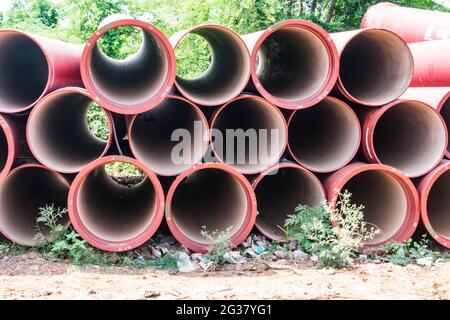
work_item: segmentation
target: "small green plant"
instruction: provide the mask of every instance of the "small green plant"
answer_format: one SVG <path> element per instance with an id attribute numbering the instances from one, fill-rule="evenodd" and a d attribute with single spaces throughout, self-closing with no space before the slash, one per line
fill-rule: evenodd
<path id="1" fill-rule="evenodd" d="M 363 206 L 351 203 L 351 193 L 347 191 L 340 194 L 334 210 L 331 209 L 328 203 L 314 206 L 298 205 L 295 210 L 294 214 L 288 216 L 285 223 L 286 237 L 289 239 L 295 238 L 303 250 L 317 257 L 318 266 L 326 268 L 328 267 L 341 268 L 351 266 L 354 258 L 364 242 L 372 239 L 379 231 L 374 225 L 368 229 L 367 225 L 364 221 Z M 332 218 L 336 224 L 333 228 Z"/>
<path id="2" fill-rule="evenodd" d="M 212 264 L 212 269 L 215 270 L 219 267 L 225 265 L 227 262 L 225 258 L 225 254 L 230 251 L 230 249 L 232 246 L 230 232 L 232 228 L 231 226 L 224 231 L 215 230 L 211 232 L 206 229 L 206 226 L 203 226 L 201 230 L 201 235 L 209 242 L 208 249 L 208 253 L 206 257 Z"/>
<path id="3" fill-rule="evenodd" d="M 178 260 L 177 256 L 168 253 L 158 259 L 154 260 L 146 259 L 142 257 L 138 258 L 125 257 L 122 262 L 122 265 L 140 269 L 148 267 L 155 267 L 162 270 L 166 270 L 170 273 L 178 273 Z"/>
<path id="4" fill-rule="evenodd" d="M 52 204 L 41 208 L 37 220 L 38 228 L 38 232 L 36 236 L 36 250 L 46 258 L 55 259 L 63 259 L 68 260 L 76 265 L 84 265 L 89 264 L 107 266 L 112 264 L 129 266 L 135 268 L 143 268 L 149 266 L 156 267 L 174 273 L 178 271 L 177 257 L 170 254 L 165 255 L 159 259 L 155 260 L 145 259 L 141 257 L 137 258 L 125 256 L 125 254 L 114 254 L 102 252 L 90 246 L 86 241 L 82 240 L 78 233 L 71 228 L 67 229 L 59 223 L 67 212 L 67 208 L 60 208 L 56 207 Z M 7 250 L 7 253 L 11 252 L 11 246 L 8 247 L 0 245 L 0 250 Z M 43 227 L 47 228 L 45 234 L 41 231 Z"/>
<path id="5" fill-rule="evenodd" d="M 6 255 L 11 251 L 11 247 L 9 243 L 1 241 L 0 242 L 0 256 Z"/>
<path id="6" fill-rule="evenodd" d="M 414 263 L 418 265 L 425 266 L 427 267 L 432 265 L 441 258 L 442 260 L 450 258 L 447 253 L 443 253 L 430 249 L 430 241 L 425 233 L 418 242 L 409 239 L 402 243 L 396 242 L 392 242 L 384 246 L 378 250 L 375 250 L 381 252 L 377 257 L 381 256 L 381 257 L 394 264 L 403 265 Z"/>
<path id="7" fill-rule="evenodd" d="M 104 254 L 97 252 L 84 241 L 80 237 L 73 229 L 68 229 L 59 223 L 65 214 L 67 214 L 67 209 L 56 207 L 52 204 L 39 209 L 39 215 L 37 219 L 37 224 L 38 232 L 35 239 L 37 251 L 46 257 L 56 259 L 68 259 L 75 264 L 80 264 L 93 263 L 94 261 L 98 262 L 103 259 L 98 258 Z M 46 227 L 46 232 L 42 232 L 42 226 Z"/>
<path id="8" fill-rule="evenodd" d="M 87 114 L 87 119 L 86 119 L 88 126 L 89 130 L 98 138 L 104 140 L 108 140 L 109 134 L 109 130 L 106 116 L 102 108 L 95 103 L 91 103 L 88 109 Z"/>

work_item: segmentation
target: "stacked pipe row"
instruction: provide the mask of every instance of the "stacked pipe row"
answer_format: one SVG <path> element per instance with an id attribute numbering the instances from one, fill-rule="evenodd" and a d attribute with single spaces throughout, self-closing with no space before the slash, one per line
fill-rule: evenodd
<path id="1" fill-rule="evenodd" d="M 335 209 L 341 191 L 350 190 L 354 202 L 365 206 L 365 220 L 381 229 L 381 233 L 365 246 L 379 246 L 390 241 L 402 241 L 412 237 L 421 217 L 431 235 L 446 247 L 450 242 L 450 206 L 447 194 L 450 184 L 448 152 L 449 89 L 435 86 L 450 86 L 449 68 L 435 69 L 448 63 L 442 49 L 448 41 L 410 42 L 430 39 L 418 37 L 422 31 L 433 37 L 427 25 L 420 29 L 415 14 L 423 15 L 422 11 L 378 3 L 364 17 L 361 30 L 330 34 L 307 20 L 286 20 L 260 32 L 242 36 L 223 26 L 209 24 L 176 33 L 169 40 L 153 25 L 121 15 L 107 18 L 84 46 L 77 46 L 17 31 L 0 30 L 0 121 L 3 131 L 1 139 L 0 232 L 18 244 L 33 245 L 39 208 L 49 204 L 68 208 L 69 216 L 60 218 L 65 226 L 71 223 L 80 235 L 95 247 L 110 251 L 127 251 L 150 240 L 164 219 L 175 238 L 191 250 L 205 252 L 209 243 L 200 233 L 203 226 L 210 230 L 229 231 L 234 246 L 243 241 L 255 226 L 264 236 L 282 241 L 284 220 L 298 204 L 317 205 L 327 199 Z M 186 79 L 176 76 L 175 46 L 190 33 L 203 37 L 211 46 L 212 60 L 207 72 L 196 78 Z M 125 25 L 142 29 L 142 43 L 138 52 L 124 60 L 110 59 L 101 49 L 97 41 L 108 31 Z M 239 150 L 226 150 L 217 144 L 227 144 L 213 135 L 214 130 L 221 133 L 224 141 L 228 129 L 268 130 L 265 137 L 271 151 L 261 160 L 259 142 Z M 106 173 L 105 164 L 117 161 L 129 163 L 141 169 L 146 177 L 131 185 L 118 183 Z M 94 102 L 102 107 L 110 131 L 106 141 L 97 138 L 89 130 L 86 120 L 87 109 Z M 171 155 L 179 142 L 171 140 L 176 129 L 185 129 L 194 138 L 189 148 L 191 163 L 177 164 Z M 444 16 L 439 27 L 450 29 L 448 14 L 424 11 L 433 18 Z M 412 16 L 402 20 L 406 35 L 392 19 L 403 14 Z M 398 10 L 391 17 L 383 11 Z M 243 156 L 243 163 L 234 161 Z"/>

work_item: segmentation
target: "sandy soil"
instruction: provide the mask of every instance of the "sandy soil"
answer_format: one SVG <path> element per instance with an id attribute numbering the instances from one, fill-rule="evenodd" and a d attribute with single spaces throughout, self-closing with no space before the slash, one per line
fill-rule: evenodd
<path id="1" fill-rule="evenodd" d="M 137 270 L 126 268 L 77 267 L 58 262 L 48 262 L 32 254 L 0 258 L 0 299 L 180 299 L 357 299 L 450 299 L 450 263 L 440 263 L 430 268 L 425 268 L 412 265 L 404 267 L 388 264 L 365 263 L 348 270 L 319 270 L 309 266 L 297 266 L 298 274 L 290 270 L 264 270 L 255 266 L 254 271 L 227 271 L 211 273 L 195 272 L 197 273 L 171 275 L 166 272 L 151 269 Z"/>

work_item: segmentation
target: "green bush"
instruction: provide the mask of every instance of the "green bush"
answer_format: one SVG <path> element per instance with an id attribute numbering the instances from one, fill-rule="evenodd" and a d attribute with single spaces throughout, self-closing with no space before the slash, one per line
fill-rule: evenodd
<path id="1" fill-rule="evenodd" d="M 109 130 L 106 116 L 102 108 L 95 103 L 92 103 L 88 109 L 87 116 L 87 121 L 89 130 L 97 137 L 103 140 L 108 140 L 109 134 Z"/>
<path id="2" fill-rule="evenodd" d="M 198 35 L 193 34 L 189 34 L 180 41 L 175 50 L 175 52 L 177 63 L 177 76 L 186 79 L 192 79 L 197 77 L 204 73 L 208 68 L 211 62 L 212 54 L 210 46 L 204 38 Z"/>
<path id="3" fill-rule="evenodd" d="M 232 228 L 231 226 L 224 231 L 220 231 L 216 230 L 211 232 L 206 229 L 206 226 L 203 226 L 201 230 L 201 235 L 209 242 L 208 249 L 208 253 L 205 258 L 212 263 L 212 270 L 215 270 L 221 266 L 226 264 L 225 254 L 230 251 L 230 248 L 232 248 L 231 237 L 230 232 Z"/>
<path id="4" fill-rule="evenodd" d="M 76 265 L 84 265 L 89 264 L 107 266 L 111 264 L 129 266 L 135 268 L 141 268 L 151 266 L 167 270 L 171 272 L 177 272 L 178 268 L 177 263 L 177 258 L 171 254 L 167 254 L 159 259 L 153 260 L 146 259 L 142 257 L 130 257 L 125 253 L 120 254 L 103 252 L 92 247 L 85 241 L 81 239 L 78 233 L 71 228 L 68 229 L 59 224 L 60 219 L 67 213 L 67 208 L 57 208 L 52 204 L 41 208 L 37 220 L 37 224 L 43 224 L 48 230 L 45 235 L 40 231 L 36 234 L 36 245 L 35 249 L 45 258 L 52 259 L 62 259 L 67 260 Z M 0 255 L 3 249 L 9 254 L 10 248 L 0 244 Z"/>
<path id="5" fill-rule="evenodd" d="M 414 263 L 423 266 L 430 266 L 440 260 L 445 260 L 449 258 L 449 254 L 446 252 L 440 252 L 430 249 L 430 240 L 428 239 L 426 234 L 424 234 L 421 239 L 417 242 L 412 239 L 409 239 L 402 243 L 392 242 L 377 250 L 381 255 L 384 258 L 389 262 L 400 265 L 404 265 Z M 379 254 L 373 254 L 371 258 L 379 259 Z"/>
<path id="6" fill-rule="evenodd" d="M 336 207 L 333 211 L 327 203 L 315 206 L 310 206 L 300 205 L 296 207 L 294 214 L 288 216 L 285 223 L 286 233 L 287 238 L 292 238 L 296 239 L 303 250 L 317 257 L 318 266 L 326 268 L 329 267 L 339 268 L 348 267 L 353 264 L 353 259 L 363 243 L 373 238 L 380 231 L 374 227 L 366 228 L 367 224 L 363 220 L 363 206 L 351 203 L 351 195 L 347 190 L 339 196 Z M 335 221 L 337 227 L 333 227 L 331 219 Z"/>

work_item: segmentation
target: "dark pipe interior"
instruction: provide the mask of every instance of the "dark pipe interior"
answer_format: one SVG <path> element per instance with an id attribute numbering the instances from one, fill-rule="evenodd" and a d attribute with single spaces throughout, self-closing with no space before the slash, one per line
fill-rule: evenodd
<path id="1" fill-rule="evenodd" d="M 446 124 L 447 128 L 447 132 L 449 132 L 450 128 L 450 98 L 447 98 L 447 99 L 442 106 L 440 113 L 443 119 Z M 448 144 L 447 149 L 448 152 L 450 152 L 450 144 Z"/>
<path id="2" fill-rule="evenodd" d="M 289 124 L 289 143 L 291 151 L 297 160 L 302 164 L 314 171 L 325 172 L 330 172 L 336 170 L 350 161 L 358 148 L 359 144 L 360 129 L 358 120 L 352 110 L 339 101 L 331 99 L 326 99 L 313 107 L 296 111 Z"/>
<path id="3" fill-rule="evenodd" d="M 5 167 L 8 157 L 9 148 L 8 147 L 8 142 L 3 127 L 2 127 L 0 131 L 0 172 L 2 172 Z"/>
<path id="4" fill-rule="evenodd" d="M 93 48 L 89 60 L 89 69 L 92 80 L 95 87 L 100 93 L 108 99 L 116 103 L 123 105 L 124 108 L 131 108 L 135 105 L 151 99 L 160 91 L 165 82 L 168 72 L 168 60 L 165 52 L 162 46 L 154 36 L 146 30 L 142 30 L 143 38 L 141 47 L 137 53 L 123 60 L 117 60 L 110 58 L 102 52 L 97 43 Z"/>
<path id="5" fill-rule="evenodd" d="M 201 26 L 190 32 L 202 37 L 209 43 L 212 53 L 212 60 L 208 70 L 198 77 L 193 79 L 184 79 L 177 76 L 177 83 L 180 88 L 187 97 L 200 104 L 217 105 L 225 102 L 233 98 L 239 94 L 248 81 L 249 73 L 249 65 L 248 52 L 244 43 L 236 34 L 216 26 Z"/>
<path id="6" fill-rule="evenodd" d="M 450 175 L 450 171 L 446 171 L 437 179 L 431 188 L 430 191 L 427 202 L 427 212 L 430 223 L 433 228 L 439 235 L 444 237 L 450 240 Z"/>
<path id="7" fill-rule="evenodd" d="M 311 206 L 321 204 L 325 199 L 324 193 L 320 183 L 313 175 L 299 168 L 286 167 L 278 169 L 277 173 L 267 175 L 260 181 L 255 189 L 255 192 L 258 204 L 258 214 L 256 222 L 257 226 L 264 231 L 264 233 L 274 240 L 281 240 L 285 239 L 286 235 L 284 231 L 284 226 L 287 215 L 294 214 L 294 210 L 299 204 Z"/>
<path id="8" fill-rule="evenodd" d="M 393 176 L 385 172 L 372 170 L 360 173 L 353 177 L 343 186 L 342 191 L 347 190 L 352 194 L 351 203 L 364 206 L 364 221 L 369 225 L 365 226 L 369 229 L 373 226 L 378 227 L 381 232 L 375 235 L 374 239 L 367 242 L 372 244 L 384 242 L 392 238 L 401 227 L 405 219 L 408 205 L 405 192 L 400 183 Z"/>
<path id="9" fill-rule="evenodd" d="M 206 128 L 201 115 L 193 106 L 184 100 L 168 98 L 151 110 L 138 115 L 135 119 L 131 131 L 130 141 L 132 141 L 134 155 L 152 170 L 160 174 L 169 175 L 175 175 L 180 173 L 201 160 L 204 152 L 204 135 L 207 134 Z M 172 159 L 172 153 L 178 144 L 183 142 L 176 140 L 172 141 L 172 135 L 177 129 L 186 130 L 190 135 L 190 147 L 187 151 L 188 155 L 181 153 L 182 156 L 187 156 L 185 163 L 177 163 L 177 159 Z M 176 151 L 175 156 L 180 155 Z"/>
<path id="10" fill-rule="evenodd" d="M 410 84 L 413 68 L 413 62 L 407 46 L 398 36 L 387 31 L 381 30 L 367 30 L 354 37 L 347 45 L 341 54 L 340 65 L 340 78 L 344 87 L 349 94 L 360 102 L 374 105 L 382 105 L 394 100 L 402 94 Z"/>
<path id="11" fill-rule="evenodd" d="M 323 41 L 319 38 L 317 34 L 309 30 L 298 27 L 287 27 L 274 32 L 266 39 L 262 43 L 258 51 L 258 60 L 257 75 L 263 87 L 272 95 L 280 99 L 295 101 L 306 99 L 319 91 L 326 83 L 330 69 L 330 60 L 328 51 Z"/>
<path id="12" fill-rule="evenodd" d="M 396 105 L 384 113 L 379 120 L 374 130 L 374 145 L 376 154 L 382 163 L 390 165 L 399 169 L 409 176 L 418 176 L 424 174 L 430 170 L 439 162 L 446 147 L 446 129 L 442 123 L 438 114 L 432 109 L 422 103 L 409 101 L 405 101 Z"/>
<path id="13" fill-rule="evenodd" d="M 81 184 L 77 198 L 77 207 L 79 216 L 84 226 L 95 236 L 107 241 L 124 241 L 129 240 L 139 235 L 149 227 L 154 217 L 157 206 L 155 189 L 150 180 L 146 177 L 139 182 L 134 184 L 120 183 L 112 177 L 107 174 L 104 166 L 99 166 L 90 172 Z"/>
<path id="14" fill-rule="evenodd" d="M 37 219 L 39 215 L 39 208 L 54 204 L 55 207 L 66 208 L 69 187 L 61 178 L 51 171 L 38 167 L 25 167 L 11 174 L 4 180 L 0 186 L 0 225 L 2 229 L 10 238 L 19 243 L 30 246 L 35 244 L 34 238 L 37 233 Z M 68 224 L 68 216 L 64 216 L 60 222 L 63 226 Z M 44 234 L 48 233 L 47 228 L 39 223 L 39 227 Z"/>
<path id="15" fill-rule="evenodd" d="M 49 73 L 48 63 L 44 54 L 39 46 L 32 40 L 24 35 L 12 32 L 2 32 L 0 35 L 0 63 L 1 67 L 0 78 L 0 111 L 10 113 L 18 112 L 22 109 L 34 103 L 42 94 L 45 90 L 48 81 Z"/>
<path id="16" fill-rule="evenodd" d="M 263 100 L 250 97 L 236 100 L 223 108 L 217 116 L 214 125 L 214 129 L 218 130 L 223 136 L 223 149 L 217 141 L 213 142 L 215 150 L 221 159 L 228 164 L 232 165 L 237 169 L 245 173 L 260 171 L 278 161 L 284 149 L 286 140 L 286 132 L 285 123 L 282 116 L 275 107 Z M 263 147 L 267 144 L 267 150 Z"/>
<path id="17" fill-rule="evenodd" d="M 28 123 L 29 137 L 29 141 L 34 153 L 35 153 L 41 162 L 56 170 L 67 172 L 76 172 L 81 170 L 85 165 L 101 156 L 105 149 L 107 142 L 95 136 L 89 129 L 86 119 L 87 113 L 92 101 L 86 96 L 82 94 L 74 92 L 68 92 L 52 96 L 43 101 L 33 113 Z"/>
<path id="18" fill-rule="evenodd" d="M 218 169 L 209 168 L 196 171 L 185 178 L 178 186 L 173 195 L 171 204 L 172 214 L 172 218 L 174 222 L 184 235 L 194 241 L 202 243 L 208 242 L 200 233 L 204 225 L 209 232 L 217 231 L 225 231 L 230 227 L 229 234 L 234 234 L 242 225 L 245 220 L 248 209 L 248 203 L 246 191 L 239 181 L 229 173 Z"/>

